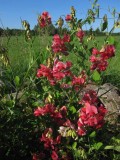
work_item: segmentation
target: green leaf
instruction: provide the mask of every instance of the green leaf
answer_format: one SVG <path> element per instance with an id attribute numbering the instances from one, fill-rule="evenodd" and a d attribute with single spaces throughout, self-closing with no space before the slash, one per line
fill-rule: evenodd
<path id="1" fill-rule="evenodd" d="M 108 149 L 106 150 L 112 149 L 115 147 L 113 146 L 107 146 L 103 149 Z"/>
<path id="2" fill-rule="evenodd" d="M 94 131 L 88 136 L 91 138 L 97 137 L 96 136 L 96 132 Z"/>
<path id="3" fill-rule="evenodd" d="M 112 150 L 114 150 L 120 152 L 120 146 L 107 146 L 103 149 Z"/>
<path id="4" fill-rule="evenodd" d="M 103 145 L 103 143 L 101 142 L 96 143 L 94 144 L 94 148 L 95 150 L 99 150 Z"/>
<path id="5" fill-rule="evenodd" d="M 79 19 L 77 22 L 77 24 L 80 24 L 82 20 L 83 19 Z"/>
<path id="6" fill-rule="evenodd" d="M 114 44 L 115 42 L 115 41 L 114 37 L 110 36 L 110 38 L 109 36 L 107 40 L 108 44 Z"/>
<path id="7" fill-rule="evenodd" d="M 20 79 L 19 76 L 16 76 L 14 80 L 15 85 L 18 87 L 20 83 Z"/>
<path id="8" fill-rule="evenodd" d="M 116 146 L 115 145 L 114 150 L 120 152 L 120 146 Z"/>
<path id="9" fill-rule="evenodd" d="M 108 22 L 106 21 L 102 24 L 101 29 L 101 31 L 103 31 L 107 28 L 108 24 Z"/>
<path id="10" fill-rule="evenodd" d="M 92 75 L 92 79 L 96 82 L 100 81 L 101 79 L 101 77 L 98 71 L 96 70 L 95 70 Z"/>
<path id="11" fill-rule="evenodd" d="M 76 113 L 76 108 L 74 106 L 70 106 L 69 110 L 73 113 L 72 114 Z"/>
<path id="12" fill-rule="evenodd" d="M 72 145 L 72 149 L 75 150 L 76 150 L 77 144 L 77 142 L 74 142 Z"/>

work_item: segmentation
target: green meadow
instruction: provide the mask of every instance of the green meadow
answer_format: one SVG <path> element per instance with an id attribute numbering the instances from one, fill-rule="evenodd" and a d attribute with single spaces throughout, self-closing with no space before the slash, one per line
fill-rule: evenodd
<path id="1" fill-rule="evenodd" d="M 47 57 L 47 54 L 46 47 L 51 45 L 52 41 L 52 37 L 45 35 L 43 36 L 36 36 L 32 37 L 32 41 L 30 42 L 26 42 L 24 36 L 18 36 L 4 37 L 0 37 L 0 45 L 5 47 L 6 49 L 7 47 L 7 52 L 11 66 L 12 69 L 15 75 L 19 75 L 21 77 L 23 76 L 24 72 L 26 72 L 30 59 L 31 61 L 31 56 L 33 57 L 33 61 L 35 61 L 39 59 L 39 62 L 43 63 L 42 60 L 43 57 Z M 116 86 L 120 88 L 120 46 L 119 44 L 120 40 L 120 36 L 118 35 L 119 36 L 114 36 L 114 38 L 116 45 L 116 52 L 115 57 L 109 60 L 109 65 L 107 69 L 103 74 L 103 77 L 104 83 L 111 83 Z M 98 36 L 97 35 L 96 40 L 99 45 L 99 48 L 104 44 L 105 36 Z M 67 58 L 71 60 L 72 60 L 73 64 L 75 62 L 77 57 L 76 56 L 74 53 L 70 53 L 68 57 Z M 36 70 L 38 66 L 34 62 L 34 64 Z M 93 46 L 92 40 L 89 44 L 91 46 Z"/>

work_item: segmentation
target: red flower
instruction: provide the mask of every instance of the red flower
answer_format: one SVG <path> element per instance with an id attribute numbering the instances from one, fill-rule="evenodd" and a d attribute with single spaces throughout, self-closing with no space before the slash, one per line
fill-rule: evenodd
<path id="1" fill-rule="evenodd" d="M 60 108 L 60 112 L 64 118 L 65 116 L 66 118 L 67 112 L 67 108 L 68 107 L 64 106 Z"/>
<path id="2" fill-rule="evenodd" d="M 47 25 L 51 23 L 51 17 L 48 12 L 44 11 L 46 12 L 44 12 L 38 17 L 38 21 L 41 28 L 43 28 L 47 26 Z"/>
<path id="3" fill-rule="evenodd" d="M 85 103 L 85 106 L 84 107 L 80 109 L 80 115 L 78 121 L 78 131 L 77 131 L 79 135 L 85 135 L 86 133 L 86 128 L 89 127 L 93 127 L 97 129 L 102 127 L 104 123 L 104 117 L 107 111 L 104 107 L 103 105 L 99 105 L 101 106 L 97 108 L 95 105 L 91 105 L 90 103 Z"/>
<path id="4" fill-rule="evenodd" d="M 93 115 L 98 113 L 97 108 L 95 106 L 91 105 L 87 102 L 88 103 L 85 103 L 86 110 L 86 114 L 89 114 L 89 116 L 93 116 Z"/>
<path id="5" fill-rule="evenodd" d="M 34 114 L 36 116 L 44 115 L 46 113 L 43 107 L 37 107 L 39 108 L 35 109 Z"/>
<path id="6" fill-rule="evenodd" d="M 91 63 L 92 61 L 91 70 L 95 70 L 95 69 L 99 71 L 105 71 L 108 65 L 107 59 L 108 59 L 114 56 L 115 54 L 115 47 L 112 45 L 107 45 L 104 47 L 99 51 L 95 48 L 93 48 L 92 52 L 92 56 L 90 58 Z"/>
<path id="7" fill-rule="evenodd" d="M 93 48 L 92 53 L 93 55 L 97 55 L 101 53 L 95 48 Z"/>
<path id="8" fill-rule="evenodd" d="M 51 156 L 52 160 L 58 160 L 58 156 L 56 152 L 54 151 L 53 150 Z"/>
<path id="9" fill-rule="evenodd" d="M 108 45 L 105 47 L 105 51 L 109 53 L 109 57 L 113 57 L 115 54 L 115 47 L 112 45 Z"/>
<path id="10" fill-rule="evenodd" d="M 81 77 L 79 77 L 73 76 L 72 83 L 72 85 L 83 85 L 85 83 L 85 79 Z"/>
<path id="11" fill-rule="evenodd" d="M 66 42 L 70 42 L 70 35 L 66 34 L 64 34 L 63 40 L 64 44 Z"/>
<path id="12" fill-rule="evenodd" d="M 114 56 L 115 56 L 115 47 L 112 45 L 107 45 L 104 49 L 103 53 L 102 51 L 101 53 L 101 57 L 104 59 L 108 59 Z"/>
<path id="13" fill-rule="evenodd" d="M 85 84 L 86 80 L 86 75 L 84 71 L 82 71 L 80 75 L 80 76 L 77 77 L 75 76 L 72 77 L 72 85 L 73 85 L 75 90 L 77 90 L 82 86 Z"/>
<path id="14" fill-rule="evenodd" d="M 67 22 L 72 20 L 72 16 L 68 14 L 69 15 L 66 15 L 65 19 Z"/>
<path id="15" fill-rule="evenodd" d="M 89 90 L 89 91 L 85 93 L 82 99 L 83 100 L 78 103 L 82 104 L 80 103 L 86 103 L 93 104 L 97 103 L 98 99 L 97 97 L 97 93 L 93 90 Z"/>
<path id="16" fill-rule="evenodd" d="M 45 154 L 42 152 L 38 153 L 40 154 L 33 154 L 32 160 L 40 160 L 45 158 Z"/>
<path id="17" fill-rule="evenodd" d="M 81 29 L 79 29 L 76 34 L 76 35 L 79 39 L 81 43 L 85 34 L 85 32 Z"/>
<path id="18" fill-rule="evenodd" d="M 90 60 L 93 64 L 94 63 L 98 61 L 98 58 L 96 56 L 92 55 L 91 57 L 90 55 Z"/>
<path id="19" fill-rule="evenodd" d="M 80 127 L 80 129 L 78 126 L 77 134 L 81 136 L 87 135 L 86 134 L 86 130 L 84 128 Z"/>
<path id="20" fill-rule="evenodd" d="M 54 149 L 53 141 L 52 136 L 53 131 L 52 128 L 47 128 L 42 135 L 42 137 L 40 139 L 41 142 L 44 142 L 44 148 L 47 149 L 51 149 L 49 148 Z"/>
<path id="21" fill-rule="evenodd" d="M 52 78 L 52 76 L 51 69 L 42 64 L 40 65 L 40 69 L 37 70 L 37 76 L 38 78 L 43 77 L 47 77 L 48 79 Z"/>
<path id="22" fill-rule="evenodd" d="M 60 80 L 67 76 L 70 76 L 71 75 L 70 68 L 72 65 L 72 63 L 68 61 L 65 63 L 64 63 L 60 61 L 55 61 L 55 65 L 54 63 L 52 74 L 53 72 L 53 76 L 56 80 Z"/>
<path id="23" fill-rule="evenodd" d="M 39 156 L 37 154 L 33 154 L 32 160 L 39 160 Z"/>
<path id="24" fill-rule="evenodd" d="M 34 114 L 36 116 L 42 116 L 49 113 L 50 115 L 54 115 L 52 114 L 54 113 L 56 108 L 55 109 L 54 105 L 50 104 L 47 104 L 43 107 L 37 107 L 39 108 L 35 109 Z"/>
<path id="25" fill-rule="evenodd" d="M 108 62 L 102 58 L 92 56 L 91 55 L 90 60 L 92 63 L 92 64 L 90 68 L 91 70 L 95 70 L 95 69 L 99 71 L 105 71 L 108 65 Z"/>
<path id="26" fill-rule="evenodd" d="M 59 53 L 60 52 L 64 54 L 65 55 L 67 55 L 68 54 L 66 45 L 64 44 L 70 42 L 70 36 L 66 34 L 65 34 L 63 38 L 59 38 L 61 37 L 57 34 L 55 36 L 54 34 L 52 45 L 52 49 L 54 53 Z"/>

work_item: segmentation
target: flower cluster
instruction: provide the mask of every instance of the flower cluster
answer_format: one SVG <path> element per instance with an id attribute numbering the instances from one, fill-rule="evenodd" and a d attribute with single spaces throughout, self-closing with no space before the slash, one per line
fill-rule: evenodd
<path id="1" fill-rule="evenodd" d="M 56 145 L 60 144 L 61 140 L 61 136 L 60 135 L 55 138 L 53 138 L 53 132 L 52 128 L 47 128 L 42 135 L 42 138 L 41 136 L 40 141 L 44 143 L 44 149 L 47 151 L 51 150 L 52 151 L 51 156 L 52 159 L 54 160 L 58 160 L 58 155 L 57 154 L 58 150 L 56 146 Z M 43 151 L 41 156 L 41 158 L 39 153 L 39 156 L 36 156 L 36 159 L 35 159 L 35 155 L 34 154 L 34 159 L 33 160 L 40 160 L 38 159 L 44 158 L 45 160 L 46 157 L 44 153 Z"/>
<path id="2" fill-rule="evenodd" d="M 42 13 L 38 18 L 38 22 L 41 28 L 43 28 L 49 25 L 50 23 L 51 25 L 51 17 L 48 12 L 47 13 L 46 11 Z"/>
<path id="3" fill-rule="evenodd" d="M 97 108 L 95 105 L 91 105 L 90 103 L 85 103 L 85 106 L 84 107 L 80 109 L 80 114 L 79 112 L 80 116 L 78 122 L 78 134 L 81 135 L 85 135 L 88 129 L 88 127 L 93 127 L 97 129 L 102 127 L 104 123 L 104 117 L 107 111 L 103 105 L 99 105 L 101 106 Z"/>
<path id="4" fill-rule="evenodd" d="M 107 60 L 115 55 L 115 49 L 113 45 L 107 45 L 100 50 L 100 51 L 95 48 L 93 48 L 91 57 L 90 58 L 91 63 L 92 61 L 91 70 L 95 70 L 95 69 L 99 71 L 105 71 L 108 65 L 108 64 Z"/>
<path id="5" fill-rule="evenodd" d="M 78 77 L 74 75 L 73 74 L 72 81 L 73 82 L 71 82 L 74 89 L 77 90 L 82 86 L 83 87 L 85 85 L 87 76 L 86 75 L 85 71 L 82 71 L 80 75 Z"/>
<path id="6" fill-rule="evenodd" d="M 64 55 L 68 55 L 67 48 L 65 43 L 69 43 L 70 41 L 70 36 L 67 34 L 66 33 L 62 39 L 57 33 L 55 36 L 54 34 L 52 45 L 52 49 L 54 53 L 63 53 Z"/>
<path id="7" fill-rule="evenodd" d="M 83 100 L 79 102 L 81 105 L 81 102 L 84 106 L 80 109 L 79 114 L 80 114 L 78 122 L 78 134 L 81 135 L 85 135 L 87 131 L 88 127 L 93 127 L 97 129 L 102 127 L 104 123 L 104 119 L 105 115 L 107 112 L 107 111 L 103 105 L 103 104 L 98 105 L 98 101 L 97 94 L 94 90 L 90 90 L 86 93 L 85 93 L 82 99 Z"/>
<path id="8" fill-rule="evenodd" d="M 34 114 L 36 116 L 43 116 L 49 114 L 50 116 L 53 120 L 55 122 L 59 125 L 65 124 L 63 123 L 66 121 L 66 117 L 65 117 L 67 113 L 67 109 L 66 106 L 63 106 L 59 109 L 52 104 L 47 104 L 43 107 L 37 107 L 39 108 L 35 109 Z"/>
<path id="9" fill-rule="evenodd" d="M 52 68 L 50 68 L 46 66 L 41 64 L 40 66 L 40 70 L 39 68 L 37 72 L 37 76 L 38 78 L 42 77 L 46 77 L 49 81 L 51 85 L 55 85 L 57 81 L 62 80 L 63 78 L 71 75 L 70 66 L 71 68 L 72 64 L 70 61 L 68 61 L 65 63 L 63 63 L 63 62 L 56 59 L 54 62 L 54 64 Z"/>
<path id="10" fill-rule="evenodd" d="M 52 159 L 55 160 L 66 160 L 66 158 L 69 159 L 67 156 L 68 155 L 63 155 L 61 159 L 59 158 L 58 157 L 59 151 L 58 146 L 61 142 L 61 137 L 66 137 L 71 135 L 66 135 L 65 130 L 63 132 L 63 128 L 65 128 L 68 132 L 69 130 L 69 129 L 73 128 L 73 126 L 75 125 L 71 124 L 70 120 L 69 120 L 66 118 L 67 114 L 67 110 L 66 106 L 61 107 L 59 110 L 53 105 L 51 104 L 47 104 L 43 107 L 37 107 L 39 108 L 35 109 L 34 114 L 36 116 L 46 116 L 44 115 L 49 114 L 53 120 L 53 124 L 55 122 L 59 127 L 60 125 L 58 132 L 58 134 L 56 138 L 52 138 L 54 137 L 53 134 L 54 136 L 53 129 L 51 128 L 46 128 L 40 139 L 41 140 L 39 141 L 44 143 L 44 149 L 48 151 L 50 150 L 52 151 L 51 156 Z M 39 155 L 34 154 L 33 156 L 33 160 L 39 160 L 40 156 L 42 153 L 41 158 L 45 158 L 45 155 L 42 151 Z"/>

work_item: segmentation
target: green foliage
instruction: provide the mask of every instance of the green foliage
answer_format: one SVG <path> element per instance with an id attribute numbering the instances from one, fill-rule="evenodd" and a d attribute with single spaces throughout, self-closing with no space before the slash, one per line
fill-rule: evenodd
<path id="1" fill-rule="evenodd" d="M 101 78 L 100 73 L 96 70 L 95 70 L 92 75 L 92 79 L 96 82 L 100 82 Z"/>

